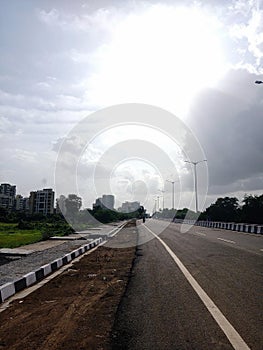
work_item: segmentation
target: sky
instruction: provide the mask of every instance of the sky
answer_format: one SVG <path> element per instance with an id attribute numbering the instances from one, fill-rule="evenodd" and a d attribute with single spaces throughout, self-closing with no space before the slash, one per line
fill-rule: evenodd
<path id="1" fill-rule="evenodd" d="M 219 197 L 234 196 L 242 199 L 245 194 L 263 194 L 263 85 L 254 84 L 255 80 L 263 80 L 263 0 L 168 1 L 66 0 L 0 0 L 0 131 L 1 139 L 0 181 L 17 185 L 17 192 L 27 197 L 30 191 L 50 187 L 56 189 L 56 195 L 71 193 L 76 187 L 60 186 L 69 174 L 76 174 L 77 188 L 86 206 L 91 206 L 95 199 L 106 192 L 116 195 L 116 206 L 125 200 L 139 200 L 151 211 L 164 190 L 165 207 L 172 207 L 172 186 L 167 180 L 175 181 L 177 207 L 194 207 L 193 192 L 193 167 L 184 162 L 185 158 L 192 161 L 199 161 L 172 137 L 176 132 L 171 125 L 169 135 L 163 131 L 167 127 L 165 111 L 162 126 L 157 130 L 155 123 L 142 125 L 144 117 L 134 125 L 124 115 L 122 125 L 110 124 L 111 115 L 103 117 L 96 112 L 115 105 L 133 103 L 151 105 L 173 114 L 183 124 L 181 131 L 193 135 L 198 142 L 202 158 L 208 160 L 196 166 L 203 206 L 208 206 Z M 71 161 L 70 154 L 78 154 L 78 162 L 60 173 L 60 181 L 56 180 L 56 171 L 62 150 L 67 150 L 67 161 Z M 90 134 L 80 140 L 72 131 L 86 119 Z"/>

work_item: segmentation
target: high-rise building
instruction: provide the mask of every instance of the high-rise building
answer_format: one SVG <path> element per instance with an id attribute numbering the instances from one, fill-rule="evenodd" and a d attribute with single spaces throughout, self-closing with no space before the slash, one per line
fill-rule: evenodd
<path id="1" fill-rule="evenodd" d="M 101 197 L 96 199 L 95 203 L 93 205 L 93 209 L 97 208 L 95 207 L 100 207 L 104 209 L 107 209 L 114 210 L 114 196 L 112 195 L 104 195 Z"/>
<path id="2" fill-rule="evenodd" d="M 105 208 L 112 210 L 114 210 L 114 196 L 112 195 L 103 195 L 102 198 L 102 204 L 103 204 Z"/>
<path id="3" fill-rule="evenodd" d="M 51 189 L 44 189 L 42 190 L 34 191 L 30 192 L 29 203 L 29 210 L 31 214 L 36 213 L 40 213 L 44 215 L 53 214 L 54 212 L 54 200 L 55 194 L 53 190 Z"/>
<path id="4" fill-rule="evenodd" d="M 139 209 L 140 205 L 140 202 L 135 201 L 133 202 L 129 202 L 127 201 L 123 203 L 122 204 L 121 208 L 119 208 L 119 211 L 123 212 L 128 213 L 134 212 Z"/>
<path id="5" fill-rule="evenodd" d="M 15 185 L 11 185 L 7 183 L 2 183 L 0 186 L 0 207 L 3 208 L 10 210 L 14 208 L 15 202 L 16 191 L 16 187 Z"/>
<path id="6" fill-rule="evenodd" d="M 15 210 L 18 211 L 22 211 L 23 209 L 23 196 L 18 194 L 17 196 L 16 194 L 15 201 Z"/>
<path id="7" fill-rule="evenodd" d="M 2 183 L 0 186 L 0 194 L 9 195 L 7 196 L 15 197 L 16 193 L 16 187 L 15 185 L 11 185 L 7 183 Z"/>
<path id="8" fill-rule="evenodd" d="M 15 205 L 14 207 L 16 211 L 29 211 L 29 198 L 25 197 L 25 198 L 21 195 L 17 194 L 19 195 L 16 195 L 15 200 Z"/>

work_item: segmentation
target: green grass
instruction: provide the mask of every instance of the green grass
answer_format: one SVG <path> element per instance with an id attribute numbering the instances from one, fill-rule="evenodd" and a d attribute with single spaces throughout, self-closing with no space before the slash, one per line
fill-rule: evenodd
<path id="1" fill-rule="evenodd" d="M 17 224 L 1 223 L 0 224 L 0 248 L 13 248 L 28 244 L 37 242 L 41 240 L 42 240 L 42 235 L 40 230 L 36 229 L 22 230 L 17 228 Z"/>

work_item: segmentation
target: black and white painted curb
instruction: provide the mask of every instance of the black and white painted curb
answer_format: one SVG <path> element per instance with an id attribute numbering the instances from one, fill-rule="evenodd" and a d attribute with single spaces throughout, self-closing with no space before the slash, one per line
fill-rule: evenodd
<path id="1" fill-rule="evenodd" d="M 32 272 L 28 273 L 22 277 L 12 282 L 9 282 L 1 286 L 0 287 L 0 303 L 4 302 L 7 299 L 18 292 L 40 281 L 63 266 L 67 264 L 73 260 L 80 255 L 81 255 L 90 250 L 101 243 L 102 243 L 103 239 L 104 238 L 100 237 L 87 244 L 86 244 L 79 248 L 67 254 L 61 258 L 55 260 L 48 264 L 42 266 L 38 269 Z"/>
<path id="2" fill-rule="evenodd" d="M 247 233 L 262 234 L 263 234 L 263 225 L 250 224 L 242 223 L 219 222 L 209 221 L 200 221 L 188 220 L 174 219 L 173 222 L 178 223 L 183 223 L 187 224 L 200 226 L 205 227 L 215 228 L 229 230 Z"/>

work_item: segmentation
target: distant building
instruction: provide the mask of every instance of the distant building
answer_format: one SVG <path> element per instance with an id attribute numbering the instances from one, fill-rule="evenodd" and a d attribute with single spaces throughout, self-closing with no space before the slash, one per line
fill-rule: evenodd
<path id="1" fill-rule="evenodd" d="M 93 210 L 100 207 L 101 209 L 103 207 L 102 202 L 102 198 L 100 197 L 96 199 L 94 204 L 93 205 Z"/>
<path id="2" fill-rule="evenodd" d="M 29 211 L 29 198 L 25 197 L 25 198 L 21 195 L 17 194 L 19 195 L 16 195 L 15 199 L 15 203 L 14 208 L 16 211 Z"/>
<path id="3" fill-rule="evenodd" d="M 22 210 L 23 204 L 22 199 L 23 201 L 23 196 L 21 195 L 16 195 L 15 200 L 15 210 L 18 211 Z"/>
<path id="4" fill-rule="evenodd" d="M 129 213 L 134 212 L 139 209 L 140 205 L 140 202 L 136 201 L 132 202 L 125 201 L 119 209 L 120 212 Z"/>
<path id="5" fill-rule="evenodd" d="M 101 197 L 96 199 L 95 203 L 93 205 L 93 209 L 94 209 L 98 207 L 105 209 L 114 210 L 114 202 L 115 200 L 113 195 L 104 195 Z"/>
<path id="6" fill-rule="evenodd" d="M 55 194 L 53 190 L 51 189 L 45 189 L 41 190 L 35 191 L 30 192 L 29 203 L 29 211 L 31 214 L 38 213 L 45 215 L 52 214 L 54 213 L 54 200 Z"/>
<path id="7" fill-rule="evenodd" d="M 102 198 L 102 203 L 107 209 L 114 210 L 114 196 L 112 195 L 103 195 Z"/>
<path id="8" fill-rule="evenodd" d="M 5 209 L 10 210 L 14 209 L 16 192 L 16 187 L 15 185 L 11 185 L 7 183 L 2 183 L 0 186 L 0 207 Z"/>

